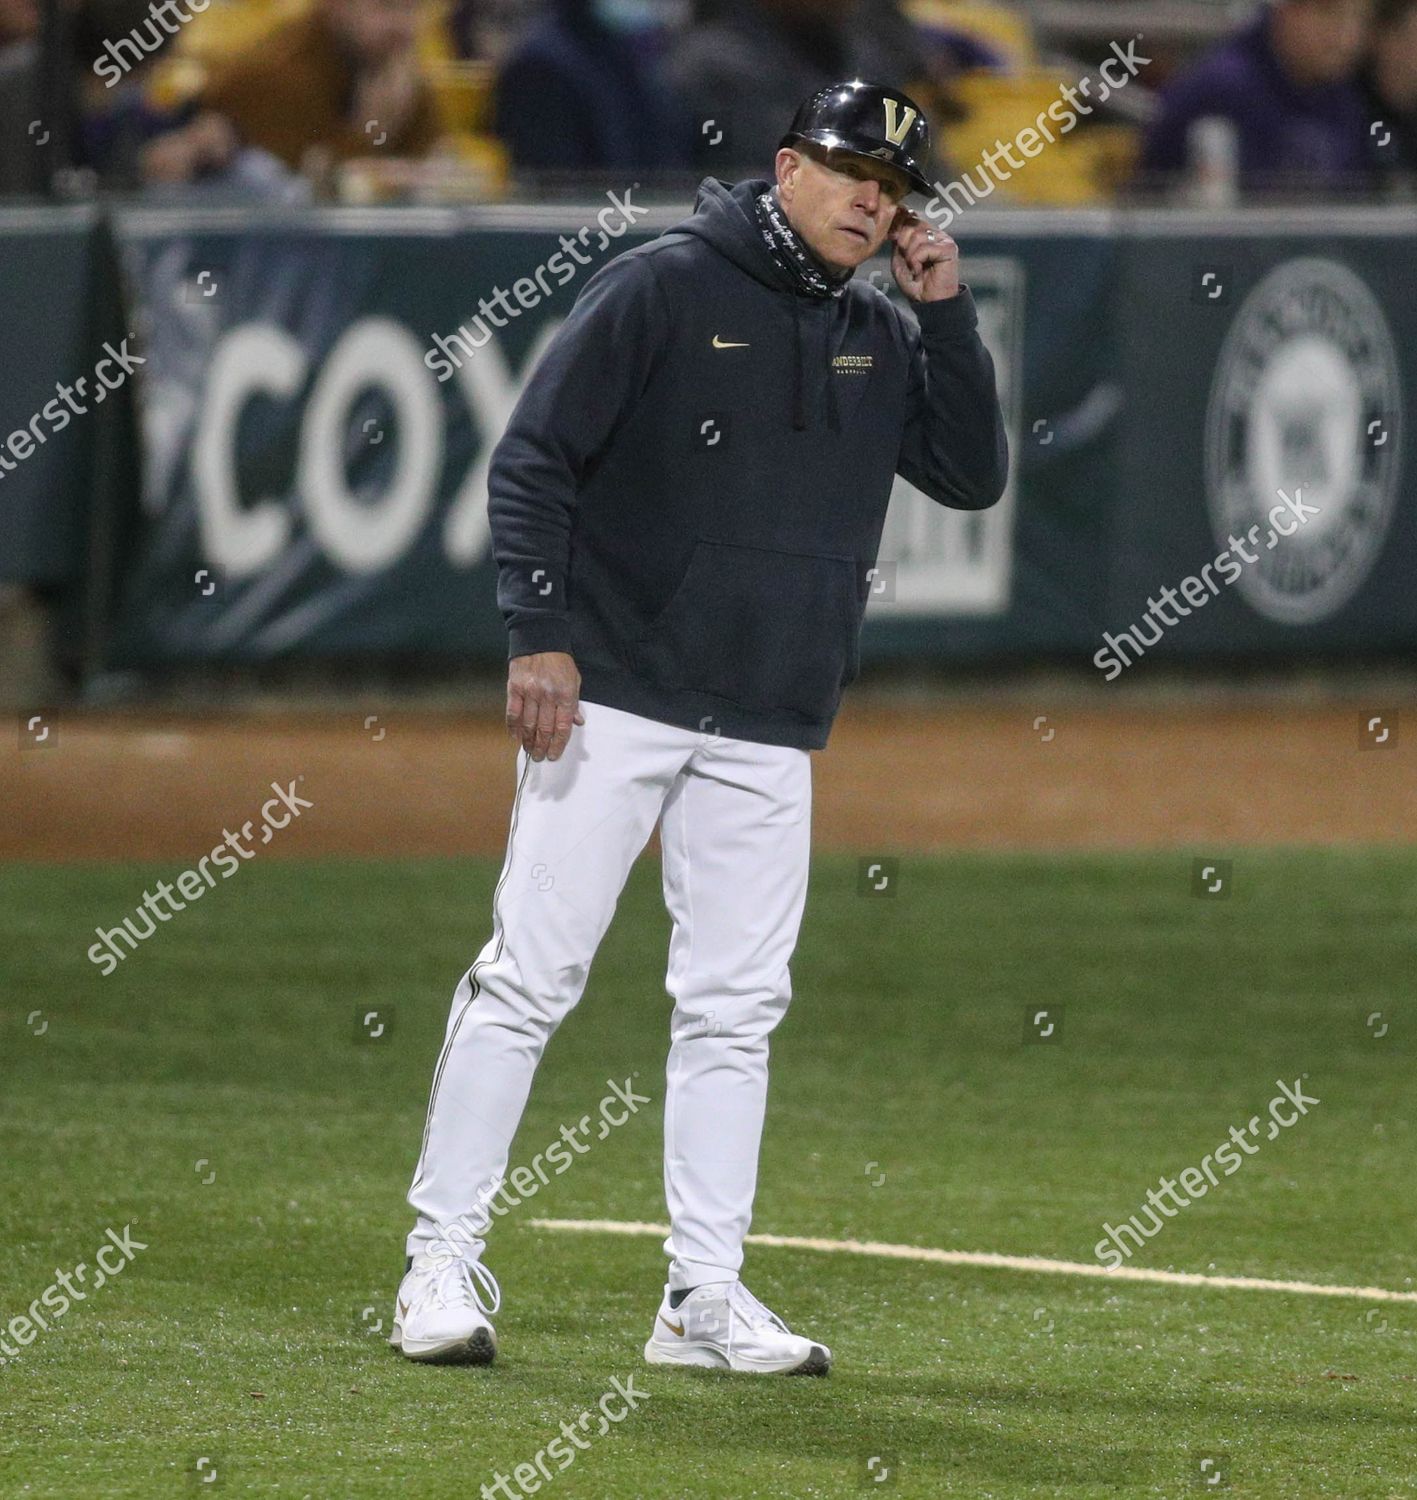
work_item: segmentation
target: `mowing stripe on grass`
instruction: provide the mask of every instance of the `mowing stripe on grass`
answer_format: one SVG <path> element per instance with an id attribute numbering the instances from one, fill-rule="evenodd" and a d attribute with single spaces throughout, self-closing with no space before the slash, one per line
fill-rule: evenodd
<path id="1" fill-rule="evenodd" d="M 1013 1256 L 987 1252 L 965 1252 L 887 1243 L 750 1233 L 745 1239 L 748 1244 L 830 1252 L 854 1253 L 885 1258 L 1096 1278 L 1108 1280 L 1175 1284 L 1230 1289 L 1255 1290 L 1399 1302 L 1417 1302 L 1417 1291 L 1394 1291 L 1380 1288 L 1340 1286 L 1263 1278 L 1211 1275 L 1125 1266 L 1114 1269 L 1094 1264 L 1026 1256 Z M 603 1233 L 664 1238 L 669 1232 L 668 1225 L 625 1221 L 533 1218 L 527 1222 L 533 1227 L 558 1231 Z"/>

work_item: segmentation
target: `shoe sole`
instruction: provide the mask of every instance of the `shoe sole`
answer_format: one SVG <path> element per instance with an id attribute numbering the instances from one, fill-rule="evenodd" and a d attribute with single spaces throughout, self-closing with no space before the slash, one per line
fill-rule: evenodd
<path id="1" fill-rule="evenodd" d="M 831 1355 L 824 1347 L 813 1344 L 806 1358 L 796 1365 L 778 1366 L 730 1363 L 727 1357 L 715 1346 L 703 1344 L 667 1347 L 652 1339 L 645 1344 L 644 1355 L 647 1362 L 654 1365 L 727 1370 L 737 1373 L 824 1376 L 831 1372 Z"/>
<path id="2" fill-rule="evenodd" d="M 411 1349 L 401 1342 L 397 1345 L 406 1358 L 417 1363 L 485 1366 L 493 1363 L 497 1350 L 495 1337 L 488 1328 L 477 1329 L 468 1339 L 429 1346 L 425 1349 Z"/>

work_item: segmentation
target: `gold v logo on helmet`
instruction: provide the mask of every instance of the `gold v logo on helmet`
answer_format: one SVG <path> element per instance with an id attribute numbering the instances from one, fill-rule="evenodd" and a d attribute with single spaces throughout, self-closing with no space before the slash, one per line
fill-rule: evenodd
<path id="1" fill-rule="evenodd" d="M 894 146 L 902 146 L 917 116 L 917 111 L 912 107 L 906 107 L 902 116 L 900 102 L 892 98 L 888 97 L 883 100 L 886 118 L 886 137 Z"/>

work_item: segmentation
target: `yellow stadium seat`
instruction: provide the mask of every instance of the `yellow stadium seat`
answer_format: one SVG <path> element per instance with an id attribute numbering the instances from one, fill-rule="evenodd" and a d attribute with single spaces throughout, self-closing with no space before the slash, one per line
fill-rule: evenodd
<path id="1" fill-rule="evenodd" d="M 181 29 L 173 50 L 175 54 L 212 68 L 238 55 L 257 43 L 262 36 L 279 24 L 303 12 L 307 6 L 307 0 L 214 0 L 208 9 Z"/>
<path id="2" fill-rule="evenodd" d="M 478 133 L 488 129 L 494 73 L 490 62 L 426 61 L 423 69 L 432 86 L 443 123 L 451 131 Z"/>
<path id="3" fill-rule="evenodd" d="M 424 0 L 419 9 L 417 36 L 417 49 L 420 60 L 426 67 L 459 61 L 454 55 L 450 25 L 452 10 L 451 0 Z"/>
<path id="4" fill-rule="evenodd" d="M 1061 133 L 1061 121 L 1046 114 L 1051 104 L 1067 102 L 1060 91 L 1064 79 L 1045 70 L 1033 69 L 1015 76 L 978 71 L 960 78 L 954 92 L 966 112 L 965 119 L 949 124 L 944 131 L 944 148 L 956 173 L 982 171 L 983 152 L 994 149 L 998 141 L 1012 142 L 1025 126 L 1038 130 L 1038 116 L 1045 116 L 1045 128 L 1055 136 L 1036 155 L 1026 158 L 1026 166 L 996 186 L 997 199 L 1036 205 L 1075 206 L 1106 201 L 1123 181 L 1136 149 L 1136 131 L 1128 125 L 1094 125 Z"/>

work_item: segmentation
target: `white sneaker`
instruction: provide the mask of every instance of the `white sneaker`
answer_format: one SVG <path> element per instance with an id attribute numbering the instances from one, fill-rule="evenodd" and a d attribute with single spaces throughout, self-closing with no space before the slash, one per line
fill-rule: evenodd
<path id="1" fill-rule="evenodd" d="M 491 1364 L 496 1354 L 496 1335 L 489 1318 L 500 1309 L 500 1289 L 491 1272 L 478 1261 L 452 1256 L 416 1255 L 412 1260 L 397 1292 L 391 1344 L 412 1360 L 433 1363 Z M 480 1297 L 478 1286 L 492 1299 L 490 1307 Z"/>
<path id="2" fill-rule="evenodd" d="M 792 1333 L 785 1324 L 738 1281 L 705 1284 L 694 1289 L 675 1309 L 670 1307 L 668 1286 L 656 1317 L 653 1334 L 644 1347 L 644 1357 L 650 1364 L 694 1366 L 757 1373 L 824 1375 L 830 1371 L 832 1357 L 829 1347 Z"/>

